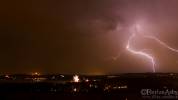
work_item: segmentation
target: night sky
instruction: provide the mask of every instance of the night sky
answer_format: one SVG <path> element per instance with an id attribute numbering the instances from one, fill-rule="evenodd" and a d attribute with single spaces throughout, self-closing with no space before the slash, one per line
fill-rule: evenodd
<path id="1" fill-rule="evenodd" d="M 145 33 L 156 37 L 173 48 L 178 49 L 178 0 L 5 0 L 0 2 L 0 73 L 29 73 L 33 72 L 48 73 L 67 73 L 72 74 L 76 73 L 81 74 L 97 74 L 120 73 L 152 72 L 150 67 L 151 65 L 149 61 L 143 57 L 136 55 L 134 55 L 127 51 L 125 49 L 128 39 L 132 32 L 131 28 L 135 23 L 139 23 Z M 137 37 L 133 42 L 132 46 L 137 50 L 144 49 L 148 49 L 147 52 L 154 56 L 156 63 L 156 72 L 178 72 L 178 53 L 172 51 L 165 48 L 158 43 L 152 40 Z"/>

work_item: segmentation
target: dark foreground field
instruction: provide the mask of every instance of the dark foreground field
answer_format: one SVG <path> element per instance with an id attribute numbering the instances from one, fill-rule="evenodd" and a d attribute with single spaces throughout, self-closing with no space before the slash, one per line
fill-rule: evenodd
<path id="1" fill-rule="evenodd" d="M 72 81 L 72 75 L 65 75 L 62 78 L 58 75 L 33 76 L 17 75 L 1 76 L 0 85 L 0 100 L 10 99 L 11 100 L 64 100 L 68 100 L 72 99 L 77 100 L 96 100 L 107 99 L 112 100 L 110 99 L 119 100 L 131 100 L 154 99 L 165 99 L 169 100 L 174 99 L 178 99 L 178 75 L 176 74 L 154 74 L 148 73 L 150 74 L 126 74 L 118 75 L 92 76 L 88 76 L 80 75 L 80 80 L 81 81 L 77 82 Z"/>

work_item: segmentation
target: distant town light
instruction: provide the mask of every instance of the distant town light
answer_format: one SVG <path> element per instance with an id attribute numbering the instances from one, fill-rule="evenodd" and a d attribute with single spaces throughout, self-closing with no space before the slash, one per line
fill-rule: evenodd
<path id="1" fill-rule="evenodd" d="M 9 75 L 5 75 L 6 78 L 10 78 Z"/>
<path id="2" fill-rule="evenodd" d="M 173 76 L 174 74 L 175 73 L 170 73 L 170 76 Z"/>
<path id="3" fill-rule="evenodd" d="M 89 79 L 86 79 L 85 82 L 89 82 Z"/>
<path id="4" fill-rule="evenodd" d="M 75 88 L 72 90 L 75 92 L 77 92 L 77 89 Z"/>
<path id="5" fill-rule="evenodd" d="M 39 75 L 41 74 L 37 72 L 33 72 L 35 73 L 32 73 L 32 75 Z"/>
<path id="6" fill-rule="evenodd" d="M 74 75 L 73 78 L 74 83 L 75 82 L 79 82 L 80 80 L 78 75 Z"/>
<path id="7" fill-rule="evenodd" d="M 59 75 L 63 78 L 65 76 L 63 75 Z"/>

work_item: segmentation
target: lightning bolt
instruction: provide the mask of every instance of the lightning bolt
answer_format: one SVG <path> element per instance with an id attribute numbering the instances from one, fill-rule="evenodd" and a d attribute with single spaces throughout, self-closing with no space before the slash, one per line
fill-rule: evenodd
<path id="1" fill-rule="evenodd" d="M 156 63 L 156 62 L 153 55 L 152 55 L 143 51 L 147 50 L 149 49 L 143 49 L 139 51 L 133 49 L 131 45 L 133 39 L 137 37 L 139 35 L 140 35 L 144 38 L 151 39 L 155 41 L 165 48 L 173 52 L 178 53 L 178 49 L 173 48 L 164 42 L 160 40 L 160 39 L 156 37 L 151 35 L 141 34 L 141 26 L 139 24 L 135 24 L 134 26 L 135 28 L 135 32 L 130 35 L 129 37 L 125 48 L 126 48 L 126 50 L 133 54 L 142 56 L 149 60 L 152 66 L 152 71 L 155 72 L 156 72 L 156 67 L 155 69 Z M 113 57 L 111 58 L 115 61 L 119 58 L 122 53 L 118 55 L 119 56 Z"/>
<path id="2" fill-rule="evenodd" d="M 133 41 L 133 37 L 134 39 L 137 35 L 140 35 L 138 34 L 136 35 L 134 32 L 129 38 L 126 46 L 126 50 L 134 54 L 146 57 L 148 59 L 149 59 L 152 64 L 152 68 L 153 72 L 157 71 L 155 69 L 155 61 L 153 56 L 145 52 L 144 53 L 142 49 L 142 51 L 137 51 L 130 47 L 132 46 L 130 46 L 131 44 L 132 39 Z M 162 41 L 161 40 L 154 36 L 144 35 L 146 34 L 140 34 L 141 35 L 145 38 L 152 39 L 159 43 L 160 45 L 174 52 L 178 53 L 178 50 L 171 47 L 167 44 Z M 137 30 L 138 26 L 138 24 L 135 28 L 136 32 L 138 32 L 138 28 Z"/>
<path id="3" fill-rule="evenodd" d="M 152 69 L 154 73 L 155 71 L 155 63 L 154 59 L 151 55 L 146 53 L 142 51 L 136 51 L 133 49 L 132 49 L 130 45 L 132 44 L 130 43 L 134 37 L 137 37 L 135 36 L 137 35 L 133 34 L 129 37 L 126 47 L 126 49 L 130 52 L 134 54 L 143 56 L 150 60 L 152 64 Z"/>
<path id="4" fill-rule="evenodd" d="M 156 41 L 161 45 L 166 48 L 174 52 L 178 53 L 178 50 L 171 47 L 159 39 L 153 36 L 144 35 L 146 36 L 143 37 L 147 38 L 152 39 Z"/>

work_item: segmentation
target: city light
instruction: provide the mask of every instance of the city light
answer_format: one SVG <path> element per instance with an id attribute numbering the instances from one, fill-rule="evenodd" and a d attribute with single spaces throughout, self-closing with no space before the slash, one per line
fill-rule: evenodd
<path id="1" fill-rule="evenodd" d="M 41 74 L 37 72 L 33 72 L 32 75 L 39 75 Z"/>
<path id="2" fill-rule="evenodd" d="M 10 76 L 9 75 L 5 75 L 6 78 L 10 78 Z"/>
<path id="3" fill-rule="evenodd" d="M 86 79 L 85 82 L 89 82 L 89 79 Z"/>
<path id="4" fill-rule="evenodd" d="M 80 80 L 78 75 L 74 75 L 73 78 L 73 82 L 79 82 Z"/>
<path id="5" fill-rule="evenodd" d="M 64 78 L 64 75 L 59 75 L 63 78 Z"/>

